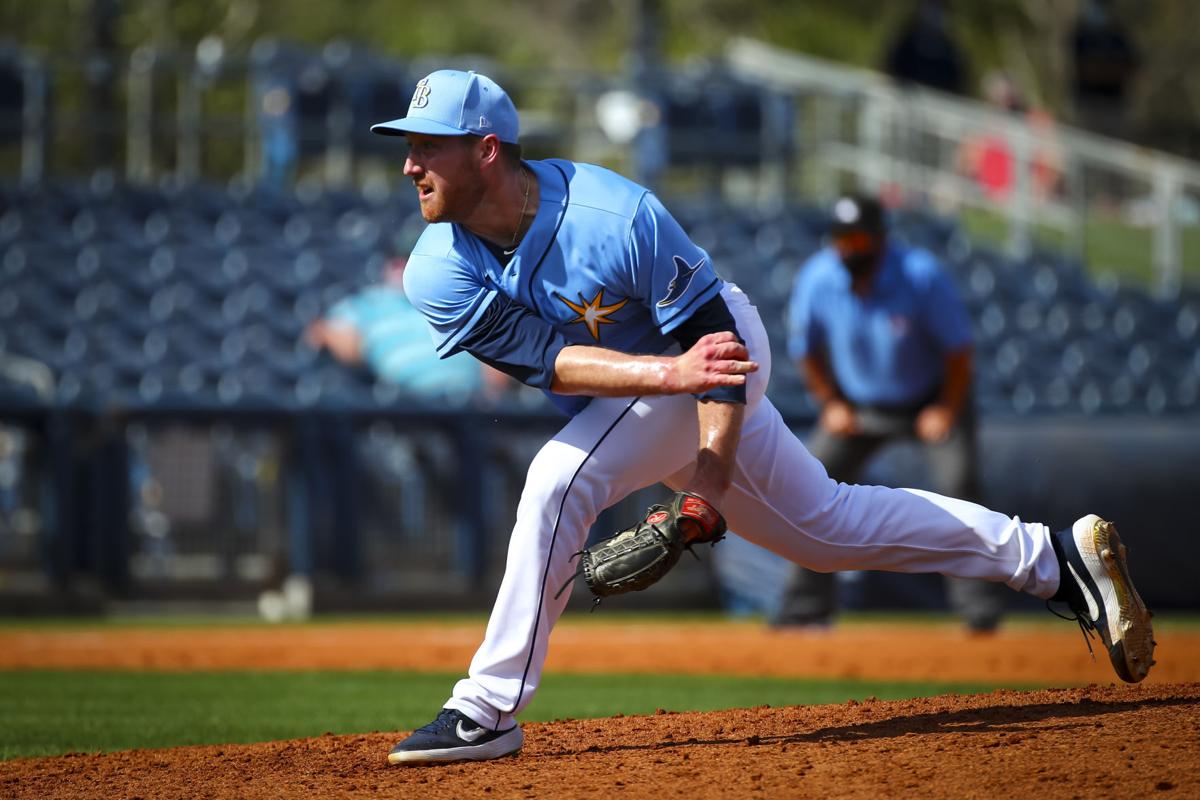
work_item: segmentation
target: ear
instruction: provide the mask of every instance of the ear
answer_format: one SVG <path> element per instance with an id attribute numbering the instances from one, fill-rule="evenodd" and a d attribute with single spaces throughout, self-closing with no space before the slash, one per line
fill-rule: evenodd
<path id="1" fill-rule="evenodd" d="M 500 163 L 501 157 L 501 143 L 497 135 L 493 134 L 489 134 L 482 137 L 479 141 L 479 148 L 477 151 L 481 166 L 486 166 L 491 167 Z"/>

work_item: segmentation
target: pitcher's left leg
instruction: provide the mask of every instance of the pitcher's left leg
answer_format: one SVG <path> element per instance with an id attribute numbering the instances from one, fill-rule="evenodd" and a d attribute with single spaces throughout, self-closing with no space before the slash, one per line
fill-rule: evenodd
<path id="1" fill-rule="evenodd" d="M 695 456 L 695 447 L 685 434 L 696 430 L 695 401 L 689 397 L 595 399 L 540 450 L 530 466 L 509 545 L 505 574 L 483 640 L 471 663 L 467 679 L 459 680 L 438 718 L 396 745 L 388 756 L 391 763 L 495 759 L 518 751 L 524 738 L 514 716 L 531 701 L 539 685 L 551 630 L 565 607 L 571 590 L 558 591 L 570 582 L 576 566 L 572 556 L 580 550 L 599 511 L 637 489 L 654 483 Z"/>
<path id="2" fill-rule="evenodd" d="M 568 602 L 571 586 L 560 593 L 578 568 L 576 556 L 599 512 L 638 489 L 651 485 L 695 456 L 696 402 L 690 397 L 659 397 L 642 399 L 596 399 L 540 450 L 530 466 L 508 549 L 505 573 L 482 644 L 472 660 L 468 677 L 457 684 L 447 707 L 458 709 L 480 723 L 497 729 L 515 724 L 515 716 L 530 702 L 539 684 L 551 629 Z"/>

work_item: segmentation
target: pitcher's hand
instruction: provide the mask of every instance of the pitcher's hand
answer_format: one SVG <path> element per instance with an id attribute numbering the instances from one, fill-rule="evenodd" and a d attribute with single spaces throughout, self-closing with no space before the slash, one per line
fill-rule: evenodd
<path id="1" fill-rule="evenodd" d="M 748 350 L 732 332 L 709 333 L 700 339 L 686 352 L 674 358 L 669 368 L 666 382 L 669 392 L 675 394 L 700 394 L 716 387 L 745 385 L 747 374 L 757 371 L 759 364 L 750 360 Z"/>

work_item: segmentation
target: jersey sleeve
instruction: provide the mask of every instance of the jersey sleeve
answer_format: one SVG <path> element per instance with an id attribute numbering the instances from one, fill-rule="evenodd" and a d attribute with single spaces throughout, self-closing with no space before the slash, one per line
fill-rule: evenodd
<path id="1" fill-rule="evenodd" d="M 555 376 L 555 363 L 559 353 L 567 344 L 565 338 L 548 323 L 525 307 L 501 294 L 487 306 L 482 317 L 467 335 L 460 339 L 459 346 L 480 360 L 524 383 L 548 391 Z"/>
<path id="2" fill-rule="evenodd" d="M 822 329 L 814 312 L 815 278 L 819 266 L 815 257 L 805 262 L 798 271 L 793 286 L 786 312 L 787 353 L 792 362 L 798 362 L 810 353 L 824 348 L 825 342 Z"/>
<path id="3" fill-rule="evenodd" d="M 404 273 L 404 290 L 413 306 L 419 310 L 429 324 L 439 358 L 445 358 L 464 350 L 480 360 L 529 385 L 548 390 L 554 378 L 554 362 L 567 340 L 548 323 L 475 276 L 469 267 L 449 259 L 412 256 Z"/>
<path id="4" fill-rule="evenodd" d="M 418 255 L 414 253 L 410 258 L 403 277 L 404 292 L 413 306 L 419 310 L 429 324 L 437 353 L 442 359 L 457 352 L 459 342 L 474 328 L 498 293 L 494 287 L 490 287 L 466 265 L 453 259 Z"/>
<path id="5" fill-rule="evenodd" d="M 643 197 L 633 220 L 628 254 L 632 285 L 650 310 L 652 319 L 663 333 L 669 333 L 690 317 L 693 312 L 719 293 L 722 283 L 705 251 L 693 243 L 679 224 L 651 192 Z"/>

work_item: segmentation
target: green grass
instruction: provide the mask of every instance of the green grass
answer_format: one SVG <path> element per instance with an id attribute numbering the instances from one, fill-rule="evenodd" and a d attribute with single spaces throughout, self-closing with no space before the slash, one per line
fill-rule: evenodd
<path id="1" fill-rule="evenodd" d="M 192 673 L 36 670 L 0 672 L 0 758 L 199 744 L 240 743 L 339 733 L 410 730 L 431 720 L 459 675 L 404 672 L 214 672 Z M 548 675 L 535 700 L 521 717 L 526 721 L 653 713 L 658 708 L 676 711 L 708 710 L 769 704 L 774 706 L 842 702 L 851 698 L 896 699 L 953 692 L 989 691 L 993 686 L 981 684 L 675 676 L 604 675 Z"/>
<path id="2" fill-rule="evenodd" d="M 160 672 L 61 670 L 0 671 L 0 759 L 83 751 L 260 741 L 335 733 L 409 730 L 429 721 L 460 675 L 453 673 L 374 671 L 294 671 Z M 945 693 L 989 691 L 995 686 L 978 683 L 899 682 L 697 676 L 564 675 L 551 673 L 522 719 L 529 721 L 652 713 L 657 707 L 676 711 L 843 702 L 850 698 L 896 699 Z M 274 627 L 250 617 L 176 616 L 161 617 L 121 617 L 97 619 L 0 619 L 0 629 L 101 631 L 116 628 Z M 571 614 L 560 624 L 572 626 L 621 623 L 668 626 L 691 622 L 730 627 L 763 625 L 756 619 L 730 620 L 717 612 Z M 384 615 L 323 616 L 297 627 L 326 627 L 350 623 L 389 626 L 466 623 L 483 625 L 482 614 L 390 614 Z M 848 613 L 839 618 L 839 627 L 893 623 L 957 626 L 961 623 L 949 613 Z M 1176 612 L 1155 617 L 1158 630 L 1196 631 L 1200 626 L 1198 614 Z M 1005 628 L 1063 628 L 1063 623 L 1044 613 L 1006 616 Z"/>

